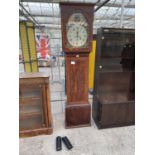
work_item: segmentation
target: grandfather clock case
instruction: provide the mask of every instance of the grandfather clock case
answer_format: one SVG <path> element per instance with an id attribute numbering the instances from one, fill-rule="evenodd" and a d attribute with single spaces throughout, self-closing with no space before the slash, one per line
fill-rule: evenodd
<path id="1" fill-rule="evenodd" d="M 91 107 L 88 100 L 88 77 L 89 57 L 89 53 L 91 50 L 92 41 L 93 35 L 93 16 L 94 4 L 90 3 L 60 3 L 61 13 L 62 36 L 62 47 L 63 51 L 66 53 L 66 87 L 67 99 L 65 109 L 65 124 L 66 128 L 79 127 L 90 126 L 91 111 Z"/>

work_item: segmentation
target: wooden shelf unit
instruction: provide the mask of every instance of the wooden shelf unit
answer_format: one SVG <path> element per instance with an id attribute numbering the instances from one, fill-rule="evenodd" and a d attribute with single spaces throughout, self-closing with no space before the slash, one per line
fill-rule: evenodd
<path id="1" fill-rule="evenodd" d="M 19 133 L 20 137 L 34 136 L 44 134 L 50 134 L 53 132 L 52 123 L 51 111 L 50 100 L 50 93 L 49 78 L 49 74 L 44 73 L 40 73 L 36 72 L 38 73 L 22 73 L 20 74 L 19 83 L 19 129 Z"/>

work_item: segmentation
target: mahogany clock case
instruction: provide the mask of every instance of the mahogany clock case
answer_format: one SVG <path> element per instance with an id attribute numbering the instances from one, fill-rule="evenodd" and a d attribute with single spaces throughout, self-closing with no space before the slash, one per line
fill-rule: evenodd
<path id="1" fill-rule="evenodd" d="M 67 98 L 65 110 L 65 120 L 66 128 L 79 127 L 86 126 L 90 126 L 91 119 L 91 107 L 88 101 L 88 77 L 89 57 L 89 53 L 91 50 L 92 43 L 93 37 L 93 24 L 94 8 L 94 4 L 92 3 L 74 3 L 62 2 L 64 3 L 60 3 L 61 14 L 61 18 L 62 42 L 62 48 L 63 50 L 66 54 L 66 86 Z M 82 34 L 78 35 L 80 31 L 80 26 L 85 29 L 87 38 L 82 45 L 79 46 L 78 38 L 82 38 Z M 79 25 L 79 27 L 76 29 L 74 31 L 70 36 L 69 32 L 73 29 L 70 28 L 77 25 Z M 73 34 L 77 37 L 73 37 L 72 42 L 75 41 L 76 44 L 72 44 L 69 40 L 69 35 L 71 38 Z M 79 18 L 73 18 L 74 19 L 73 21 L 72 19 L 71 21 L 72 17 L 78 17 Z M 76 19 L 78 19 L 80 20 L 75 20 Z"/>
<path id="2" fill-rule="evenodd" d="M 88 58 L 88 54 L 79 54 L 77 58 L 75 54 L 67 54 L 66 57 L 66 80 L 67 94 L 67 98 L 65 114 L 66 122 L 66 128 L 71 127 L 77 127 L 86 126 L 90 126 L 91 111 L 91 107 L 88 101 Z"/>
<path id="3" fill-rule="evenodd" d="M 20 74 L 19 85 L 19 121 L 20 137 L 26 137 L 39 135 L 44 134 L 51 134 L 53 130 L 52 125 L 52 120 L 50 102 L 50 92 L 49 79 L 49 75 L 45 73 L 22 73 Z"/>
<path id="4" fill-rule="evenodd" d="M 99 128 L 118 127 L 116 126 L 135 125 L 135 31 L 132 29 L 122 29 L 104 28 L 100 28 L 97 32 L 97 40 L 95 72 L 94 85 L 94 92 L 92 110 L 92 115 L 95 122 Z"/>
<path id="5" fill-rule="evenodd" d="M 92 3 L 68 3 L 62 2 L 61 4 L 60 2 L 61 14 L 61 18 L 62 36 L 62 46 L 63 50 L 67 53 L 78 53 L 89 52 L 91 51 L 93 35 L 93 17 L 94 11 L 93 13 L 94 4 Z M 67 37 L 66 26 L 68 22 L 69 18 L 73 13 L 79 13 L 83 14 L 86 19 L 87 25 L 88 23 L 88 27 L 87 34 L 88 32 L 87 45 L 85 47 L 81 48 L 70 47 L 70 48 L 66 45 L 68 44 Z"/>

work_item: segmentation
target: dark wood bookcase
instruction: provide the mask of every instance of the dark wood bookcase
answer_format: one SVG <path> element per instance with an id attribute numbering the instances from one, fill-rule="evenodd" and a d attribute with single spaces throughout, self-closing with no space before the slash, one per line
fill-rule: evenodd
<path id="1" fill-rule="evenodd" d="M 134 30 L 130 29 L 122 29 L 104 28 L 100 28 L 97 32 L 97 39 L 95 72 L 94 89 L 94 93 L 92 111 L 92 115 L 98 127 L 99 128 L 103 128 L 114 127 L 118 126 L 131 125 L 135 123 L 135 34 Z"/>
<path id="2" fill-rule="evenodd" d="M 51 116 L 50 99 L 49 77 L 49 75 L 44 73 L 22 73 L 20 74 L 19 83 L 19 123 L 20 137 L 35 136 L 35 135 L 46 134 L 51 134 L 52 132 L 52 120 Z"/>

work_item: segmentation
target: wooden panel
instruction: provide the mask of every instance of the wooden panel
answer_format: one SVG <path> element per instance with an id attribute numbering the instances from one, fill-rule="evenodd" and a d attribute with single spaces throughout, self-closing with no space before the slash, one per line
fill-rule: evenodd
<path id="1" fill-rule="evenodd" d="M 42 84 L 46 83 L 44 82 L 48 83 L 48 78 L 31 78 L 31 80 L 27 80 L 23 78 L 21 78 L 19 82 L 20 84 L 21 82 L 23 87 L 25 84 L 28 88 L 30 86 L 31 88 L 32 84 L 34 87 L 35 85 L 39 87 L 42 87 Z"/>
<path id="2" fill-rule="evenodd" d="M 88 101 L 88 57 L 82 56 L 76 57 L 76 54 L 73 58 L 73 56 L 67 56 L 66 59 L 66 69 L 67 89 L 67 102 L 68 104 L 81 103 L 87 103 Z"/>
<path id="3" fill-rule="evenodd" d="M 53 131 L 54 130 L 50 127 L 46 127 L 44 128 L 30 129 L 25 130 L 21 130 L 20 133 L 20 137 L 24 137 L 22 138 L 26 137 L 30 137 L 40 135 L 47 134 L 45 135 L 50 135 Z"/>
<path id="4" fill-rule="evenodd" d="M 90 120 L 90 104 L 81 104 L 83 105 L 78 104 L 76 105 L 68 105 L 67 104 L 65 113 L 66 121 L 66 128 L 69 127 L 85 126 L 89 126 L 91 121 Z"/>
<path id="5" fill-rule="evenodd" d="M 109 104 L 104 104 L 97 99 L 96 98 L 96 102 L 93 102 L 92 115 L 95 122 L 98 128 L 101 129 L 105 128 L 116 127 L 130 125 L 134 125 L 135 123 L 135 105 L 134 101 L 128 102 L 114 103 L 116 102 Z"/>
<path id="6" fill-rule="evenodd" d="M 46 84 L 45 86 L 46 92 L 45 91 L 46 95 L 46 103 L 47 109 L 46 107 L 47 111 L 47 118 L 49 128 L 51 125 L 52 127 L 53 121 L 51 113 L 51 100 L 50 95 L 51 89 L 50 88 L 50 84 Z"/>
<path id="7" fill-rule="evenodd" d="M 130 102 L 130 103 L 112 104 L 110 106 L 107 104 L 102 104 L 102 108 L 101 121 L 102 119 L 101 124 L 101 126 L 104 128 L 108 127 L 119 126 L 131 124 L 134 124 L 135 120 L 135 117 L 134 112 L 135 114 L 134 107 L 134 102 Z"/>
<path id="8" fill-rule="evenodd" d="M 98 87 L 98 93 L 100 101 L 102 101 L 104 103 L 124 102 L 133 101 L 135 100 L 134 96 L 131 94 L 134 94 L 134 72 L 104 72 L 106 73 L 101 73 L 100 72 L 99 77 L 100 75 L 99 80 L 100 85 Z"/>

